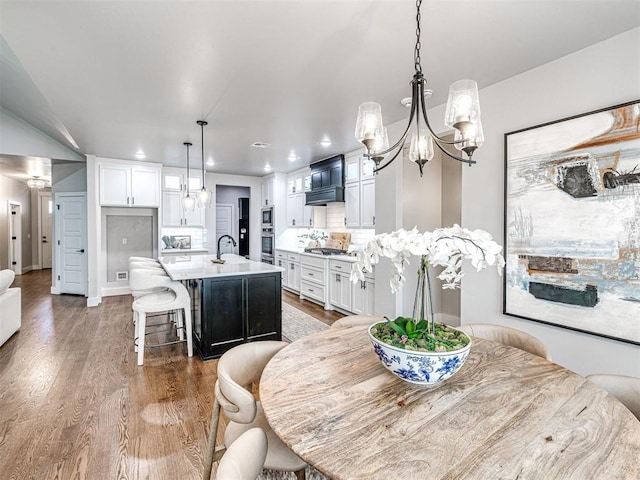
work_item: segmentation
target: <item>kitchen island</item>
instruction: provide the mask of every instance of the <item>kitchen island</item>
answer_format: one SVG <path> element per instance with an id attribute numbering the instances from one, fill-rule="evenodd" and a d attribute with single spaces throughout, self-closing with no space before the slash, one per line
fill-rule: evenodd
<path id="1" fill-rule="evenodd" d="M 158 258 L 160 262 L 172 280 L 182 281 L 187 287 L 191 296 L 193 324 L 193 341 L 201 357 L 206 360 L 218 357 L 231 348 L 242 343 L 261 340 L 281 340 L 282 306 L 281 285 L 282 269 L 273 265 L 249 260 L 233 254 L 223 254 L 224 263 L 216 263 L 216 255 L 171 255 Z"/>

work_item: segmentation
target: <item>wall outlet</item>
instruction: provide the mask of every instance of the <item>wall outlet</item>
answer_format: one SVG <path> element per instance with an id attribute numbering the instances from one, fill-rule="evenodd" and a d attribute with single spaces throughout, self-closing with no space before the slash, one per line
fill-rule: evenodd
<path id="1" fill-rule="evenodd" d="M 118 281 L 123 280 L 128 280 L 128 271 L 122 271 L 120 272 L 116 272 L 116 278 Z"/>
<path id="2" fill-rule="evenodd" d="M 122 238 L 121 243 L 122 241 L 122 245 L 127 245 L 128 242 L 127 238 Z"/>

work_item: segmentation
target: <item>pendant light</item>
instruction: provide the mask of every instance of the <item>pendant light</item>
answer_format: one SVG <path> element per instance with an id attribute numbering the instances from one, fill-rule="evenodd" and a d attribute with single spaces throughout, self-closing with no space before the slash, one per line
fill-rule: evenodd
<path id="1" fill-rule="evenodd" d="M 482 128 L 477 83 L 472 80 L 461 80 L 451 85 L 445 114 L 445 124 L 454 130 L 454 141 L 448 141 L 435 134 L 428 120 L 425 103 L 425 95 L 431 92 L 425 88 L 426 80 L 422 73 L 420 50 L 421 45 L 420 10 L 422 0 L 416 1 L 416 43 L 414 49 L 414 64 L 415 72 L 411 83 L 412 87 L 411 110 L 408 124 L 399 141 L 389 148 L 386 130 L 383 124 L 380 104 L 373 102 L 367 102 L 360 105 L 356 125 L 355 136 L 366 148 L 365 156 L 372 159 L 375 163 L 377 172 L 391 164 L 399 156 L 415 118 L 415 131 L 412 136 L 409 158 L 418 165 L 422 177 L 423 167 L 434 155 L 433 144 L 446 155 L 451 158 L 470 165 L 477 163 L 472 158 L 474 151 L 482 145 L 484 140 Z M 459 157 L 448 152 L 443 145 L 452 145 L 466 154 L 467 158 Z M 383 164 L 381 164 L 387 154 L 392 154 L 391 158 Z"/>
<path id="2" fill-rule="evenodd" d="M 190 167 L 189 148 L 193 144 L 189 142 L 184 142 L 183 145 L 185 145 L 187 150 L 187 165 L 186 188 L 186 195 L 182 198 L 183 203 L 183 207 L 185 211 L 189 212 L 193 212 L 195 208 L 196 200 L 195 195 L 190 197 Z"/>
<path id="3" fill-rule="evenodd" d="M 203 208 L 207 208 L 211 206 L 212 200 L 212 194 L 211 190 L 207 189 L 205 183 L 205 170 L 204 147 L 204 127 L 209 123 L 200 119 L 197 124 L 201 126 L 201 135 L 202 149 L 201 153 L 202 169 L 202 188 L 197 191 L 196 195 L 199 207 Z"/>
<path id="4" fill-rule="evenodd" d="M 46 187 L 46 181 L 38 176 L 34 176 L 33 178 L 28 180 L 26 185 L 30 188 L 35 189 L 42 189 Z"/>

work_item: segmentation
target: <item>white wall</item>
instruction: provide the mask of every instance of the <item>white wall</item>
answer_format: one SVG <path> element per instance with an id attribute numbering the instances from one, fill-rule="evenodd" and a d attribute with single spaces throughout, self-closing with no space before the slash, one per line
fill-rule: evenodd
<path id="1" fill-rule="evenodd" d="M 465 227 L 488 229 L 501 244 L 503 236 L 503 213 L 504 133 L 622 103 L 640 98 L 640 29 L 635 29 L 485 89 L 480 94 L 486 140 L 484 145 L 477 153 L 478 164 L 471 168 L 463 168 L 463 191 L 462 220 Z M 633 345 L 513 317 L 502 315 L 502 279 L 484 272 L 475 273 L 466 269 L 461 291 L 461 314 L 463 323 L 484 322 L 506 325 L 531 333 L 542 340 L 551 350 L 554 361 L 583 375 L 600 372 L 626 374 L 640 377 L 640 346 Z M 442 118 L 443 109 L 439 108 L 434 118 Z"/>

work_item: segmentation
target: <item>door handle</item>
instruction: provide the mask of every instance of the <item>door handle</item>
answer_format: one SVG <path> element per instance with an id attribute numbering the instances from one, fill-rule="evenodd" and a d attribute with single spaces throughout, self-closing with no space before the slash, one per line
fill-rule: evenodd
<path id="1" fill-rule="evenodd" d="M 47 240 L 43 240 L 42 243 L 48 243 Z"/>
<path id="2" fill-rule="evenodd" d="M 81 250 L 76 250 L 76 253 L 83 253 L 86 251 L 83 249 L 79 249 Z"/>

